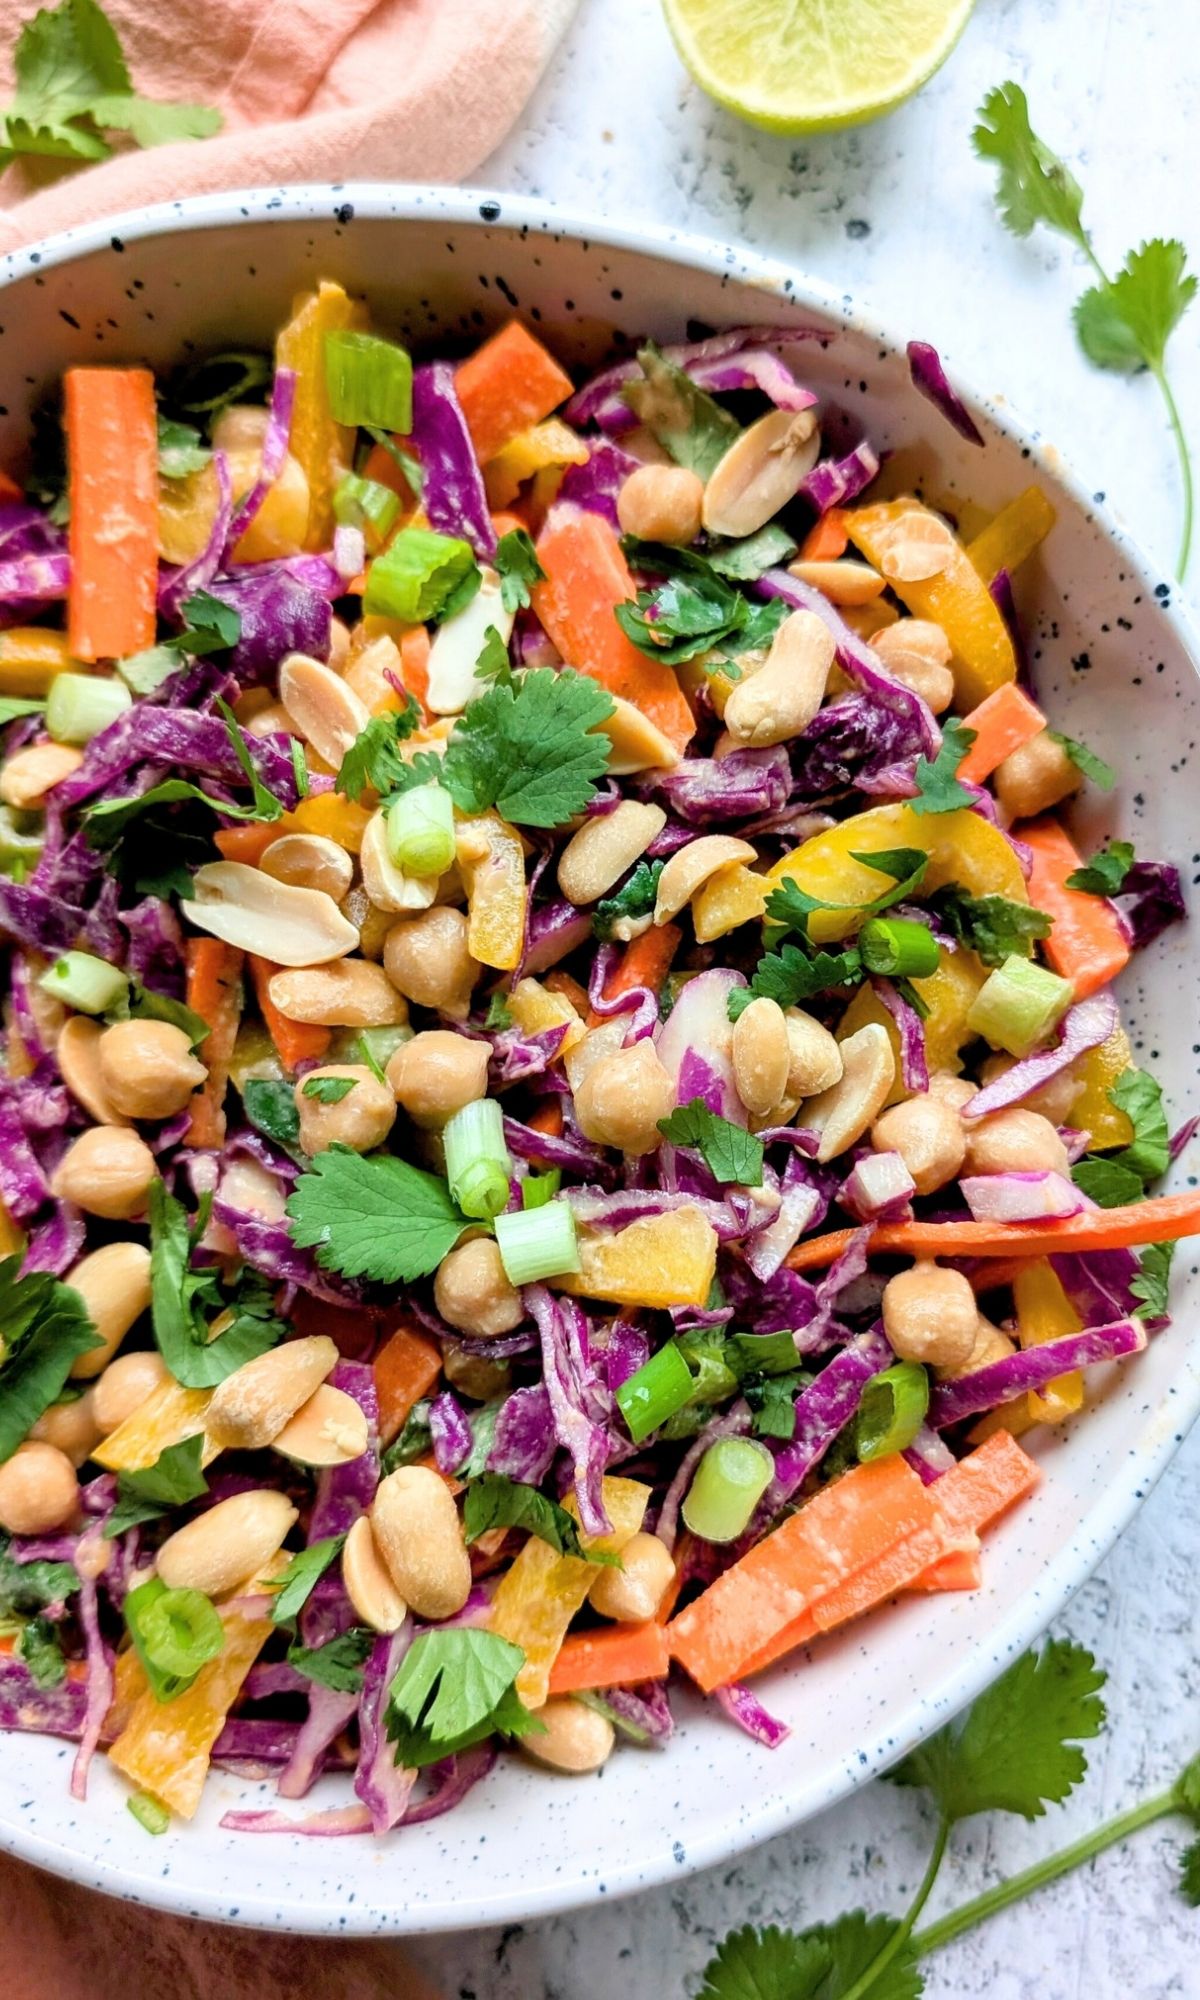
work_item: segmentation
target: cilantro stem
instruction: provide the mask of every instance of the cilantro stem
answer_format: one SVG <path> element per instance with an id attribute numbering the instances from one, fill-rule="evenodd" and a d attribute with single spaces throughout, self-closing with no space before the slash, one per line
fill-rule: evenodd
<path id="1" fill-rule="evenodd" d="M 923 1878 L 907 1911 L 878 1955 L 842 1997 L 842 2000 L 862 2000 L 871 1993 L 880 1975 L 906 1945 L 932 1890 L 944 1856 L 951 1828 L 951 1821 L 943 1815 L 939 1821 L 933 1848 Z"/>
<path id="2" fill-rule="evenodd" d="M 1174 1787 L 1111 1819 L 1065 1848 L 1002 1882 L 921 1931 L 912 1940 L 919 1958 L 940 1948 L 1008 1906 L 1065 1875 L 1146 1826 L 1182 1810 Z"/>
<path id="3" fill-rule="evenodd" d="M 1193 527 L 1194 499 L 1193 474 L 1190 451 L 1178 407 L 1164 364 L 1152 365 L 1150 370 L 1161 392 L 1166 408 L 1170 426 L 1176 443 L 1180 464 L 1183 501 L 1183 516 L 1180 547 L 1176 568 L 1176 577 L 1182 584 L 1189 565 Z"/>

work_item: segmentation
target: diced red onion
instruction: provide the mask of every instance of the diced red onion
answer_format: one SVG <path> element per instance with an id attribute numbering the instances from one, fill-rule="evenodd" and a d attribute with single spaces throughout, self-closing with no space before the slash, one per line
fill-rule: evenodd
<path id="1" fill-rule="evenodd" d="M 858 1161 L 843 1185 L 839 1200 L 854 1216 L 864 1222 L 891 1222 L 908 1218 L 916 1188 L 911 1175 L 901 1156 L 894 1152 L 867 1153 Z"/>
<path id="2" fill-rule="evenodd" d="M 1068 1217 L 1082 1212 L 1088 1204 L 1082 1192 L 1064 1174 L 1052 1170 L 1046 1171 L 996 1173 L 963 1177 L 958 1185 L 975 1221 L 1015 1223 L 1053 1217 Z"/>

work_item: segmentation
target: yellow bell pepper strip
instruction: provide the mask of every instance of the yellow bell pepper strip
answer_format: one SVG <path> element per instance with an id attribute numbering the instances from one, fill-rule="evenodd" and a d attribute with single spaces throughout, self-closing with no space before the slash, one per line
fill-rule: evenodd
<path id="1" fill-rule="evenodd" d="M 761 875 L 739 865 L 713 876 L 692 902 L 697 939 L 704 943 L 764 914 L 767 895 L 789 878 L 825 902 L 851 907 L 813 912 L 808 930 L 814 942 L 825 943 L 856 931 L 865 917 L 865 906 L 878 897 L 883 879 L 878 872 L 853 859 L 854 853 L 883 851 L 902 846 L 921 849 L 930 856 L 922 887 L 922 895 L 956 881 L 973 896 L 995 893 L 1022 904 L 1030 900 L 1022 873 L 1011 846 L 997 827 L 969 809 L 918 816 L 906 802 L 871 809 L 816 835 Z"/>
<path id="2" fill-rule="evenodd" d="M 561 1055 L 576 1046 L 585 1036 L 587 1028 L 577 1009 L 564 994 L 551 992 L 536 979 L 528 977 L 518 982 L 508 999 L 509 1009 L 516 1024 L 524 1034 L 532 1035 L 565 1026 L 567 1031 L 560 1046 Z"/>
<path id="3" fill-rule="evenodd" d="M 960 1050 L 975 1037 L 967 1022 L 970 1008 L 987 975 L 975 954 L 965 949 L 943 955 L 935 972 L 911 982 L 929 1011 L 923 1023 L 927 1062 L 931 1072 L 961 1073 Z M 899 1032 L 894 1019 L 869 985 L 864 984 L 853 997 L 835 1031 L 840 1042 L 871 1022 L 884 1026 L 892 1043 L 896 1064 L 896 1080 L 886 1103 L 898 1103 L 912 1094 L 903 1083 Z"/>
<path id="4" fill-rule="evenodd" d="M 1048 1260 L 1040 1257 L 1024 1266 L 1012 1280 L 1020 1347 L 1026 1348 L 1081 1331 L 1083 1326 Z M 1059 1423 L 1079 1410 L 1083 1403 L 1084 1385 L 1082 1373 L 1076 1369 L 1047 1383 L 1042 1391 L 1030 1391 L 1025 1398 L 1030 1416 L 1039 1422 Z"/>
<path id="5" fill-rule="evenodd" d="M 276 365 L 296 371 L 296 389 L 289 435 L 289 450 L 308 479 L 309 511 L 303 546 L 310 551 L 328 547 L 334 524 L 331 495 L 339 481 L 352 467 L 355 432 L 336 423 L 331 414 L 325 376 L 325 337 L 330 332 L 361 327 L 366 319 L 361 309 L 350 300 L 340 285 L 323 280 L 315 293 L 301 295 L 294 303 L 293 317 L 277 336 Z"/>
<path id="6" fill-rule="evenodd" d="M 82 672 L 88 669 L 71 655 L 65 634 L 38 627 L 13 627 L 0 634 L 0 695 L 36 699 L 47 694 L 55 677 L 63 671 Z"/>
<path id="7" fill-rule="evenodd" d="M 519 962 L 523 947 L 527 899 L 524 848 L 519 834 L 497 815 L 492 813 L 457 823 L 457 860 L 468 888 L 468 950 L 478 962 L 500 970 L 512 970 Z"/>
<path id="8" fill-rule="evenodd" d="M 180 479 L 159 477 L 158 550 L 164 561 L 178 566 L 195 562 L 206 547 L 215 522 L 220 502 L 220 491 L 214 460 Z M 244 491 L 243 487 L 235 486 L 235 491 Z"/>
<path id="9" fill-rule="evenodd" d="M 1132 1050 L 1124 1029 L 1119 1025 L 1104 1044 L 1076 1059 L 1070 1072 L 1084 1086 L 1071 1105 L 1070 1121 L 1076 1128 L 1089 1132 L 1089 1151 L 1111 1150 L 1131 1144 L 1134 1136 L 1132 1122 L 1126 1113 L 1113 1103 L 1109 1094 L 1116 1081 L 1132 1062 Z"/>
<path id="10" fill-rule="evenodd" d="M 1022 824 L 1016 831 L 1032 854 L 1032 869 L 1028 886 L 1028 902 L 1051 917 L 1052 928 L 1042 947 L 1053 970 L 1072 982 L 1076 1000 L 1081 1000 L 1110 983 L 1126 965 L 1132 953 L 1115 909 L 1109 899 L 1067 887 L 1068 877 L 1082 865 L 1081 858 L 1063 828 L 1051 816 Z"/>
<path id="11" fill-rule="evenodd" d="M 169 1702 L 160 1703 L 149 1688 L 139 1696 L 121 1733 L 109 1748 L 110 1762 L 130 1780 L 184 1818 L 192 1818 L 199 1804 L 208 1772 L 212 1748 L 254 1662 L 276 1629 L 266 1615 L 251 1617 L 231 1608 L 220 1615 L 225 1641 L 222 1653 L 202 1667 L 190 1687 Z M 275 1576 L 284 1565 L 279 1558 L 265 1569 L 265 1577 Z"/>
<path id="12" fill-rule="evenodd" d="M 1039 487 L 1030 485 L 1003 508 L 984 529 L 967 544 L 966 553 L 984 583 L 989 585 L 1000 571 L 1011 573 L 1035 551 L 1056 523 L 1056 512 Z"/>
<path id="13" fill-rule="evenodd" d="M 850 511 L 848 525 L 852 541 L 881 573 L 913 614 L 941 625 L 951 643 L 957 707 L 974 707 L 999 686 L 1017 679 L 1017 664 L 1011 636 L 987 587 L 962 545 L 947 533 L 945 547 L 930 555 L 940 563 L 936 574 L 910 581 L 895 574 L 894 554 L 901 526 L 913 520 L 941 526 L 940 519 L 912 497 L 904 498 Z"/>
<path id="14" fill-rule="evenodd" d="M 163 1451 L 202 1431 L 212 1389 L 188 1389 L 171 1379 L 161 1383 L 130 1416 L 93 1449 L 92 1457 L 108 1471 L 142 1471 L 155 1463 Z M 220 1448 L 206 1441 L 201 1464 L 209 1463 Z"/>
<path id="15" fill-rule="evenodd" d="M 581 1228 L 577 1239 L 580 1271 L 554 1278 L 556 1288 L 572 1295 L 649 1309 L 666 1309 L 675 1305 L 704 1306 L 715 1278 L 717 1241 L 716 1232 L 698 1209 L 688 1206 L 662 1215 L 641 1217 L 620 1230 L 594 1235 Z"/>
<path id="16" fill-rule="evenodd" d="M 514 500 L 522 483 L 548 468 L 587 464 L 590 454 L 589 446 L 560 419 L 551 418 L 514 436 L 484 467 L 484 480 L 489 504 L 493 509 L 506 507 Z"/>
<path id="17" fill-rule="evenodd" d="M 531 1535 L 499 1583 L 492 1605 L 488 1628 L 523 1649 L 526 1659 L 515 1683 L 518 1695 L 528 1708 L 539 1709 L 547 1699 L 551 1670 L 571 1622 L 583 1606 L 599 1572 L 596 1566 L 576 1557 L 557 1554 L 549 1544 Z M 641 1483 L 620 1477 L 605 1477 L 602 1483 L 602 1503 L 612 1531 L 599 1538 L 580 1532 L 583 1547 L 617 1555 L 641 1527 L 651 1490 Z M 568 1513 L 578 1519 L 576 1498 L 572 1494 L 563 1503 Z"/>

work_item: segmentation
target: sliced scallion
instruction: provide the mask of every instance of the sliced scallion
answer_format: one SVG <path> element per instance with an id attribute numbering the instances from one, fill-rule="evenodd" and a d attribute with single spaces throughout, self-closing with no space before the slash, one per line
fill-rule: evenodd
<path id="1" fill-rule="evenodd" d="M 633 1442 L 639 1443 L 664 1423 L 691 1399 L 695 1379 L 675 1341 L 669 1341 L 649 1358 L 640 1368 L 616 1389 L 615 1395 Z"/>
<path id="2" fill-rule="evenodd" d="M 989 976 L 975 997 L 967 1016 L 967 1026 L 995 1047 L 1022 1059 L 1047 1037 L 1075 996 L 1071 983 L 1039 965 L 1013 953 Z"/>
<path id="3" fill-rule="evenodd" d="M 333 509 L 336 522 L 362 529 L 369 550 L 375 551 L 381 547 L 397 520 L 400 510 L 400 498 L 394 490 L 378 481 L 353 473 L 347 473 L 340 481 L 333 494 Z"/>
<path id="4" fill-rule="evenodd" d="M 79 1012 L 95 1015 L 103 1014 L 116 1007 L 128 997 L 129 983 L 126 973 L 92 954 L 77 949 L 61 955 L 40 977 L 39 985 L 46 992 Z"/>
<path id="5" fill-rule="evenodd" d="M 691 1532 L 708 1541 L 722 1543 L 733 1541 L 746 1529 L 774 1473 L 774 1460 L 766 1447 L 751 1439 L 731 1436 L 714 1442 L 702 1456 L 682 1508 L 682 1518 Z"/>
<path id="6" fill-rule="evenodd" d="M 364 614 L 394 618 L 408 624 L 423 623 L 435 617 L 453 593 L 479 566 L 466 540 L 412 527 L 403 529 L 370 564 L 363 599 Z"/>
<path id="7" fill-rule="evenodd" d="M 530 1174 L 521 1182 L 522 1207 L 526 1210 L 532 1210 L 543 1206 L 559 1194 L 562 1177 L 561 1169 L 552 1169 L 541 1175 Z"/>
<path id="8" fill-rule="evenodd" d="M 438 783 L 414 787 L 400 794 L 389 808 L 387 819 L 387 845 L 392 858 L 405 875 L 420 878 L 439 876 L 450 868 L 455 859 L 456 849 L 453 804 L 449 793 Z"/>
<path id="9" fill-rule="evenodd" d="M 867 922 L 859 933 L 858 942 L 864 964 L 869 972 L 878 976 L 911 978 L 928 976 L 938 970 L 939 946 L 930 929 L 916 920 L 879 916 Z"/>
<path id="10" fill-rule="evenodd" d="M 407 435 L 412 426 L 412 363 L 409 354 L 398 345 L 362 331 L 341 328 L 325 335 L 325 376 L 331 412 L 336 422 L 349 426 L 373 426 Z"/>
<path id="11" fill-rule="evenodd" d="M 117 661 L 116 668 L 122 679 L 135 695 L 145 696 L 151 693 L 180 668 L 180 655 L 174 648 L 164 645 L 157 645 L 144 651 Z"/>
<path id="12" fill-rule="evenodd" d="M 132 696 L 124 681 L 114 677 L 95 677 L 81 674 L 59 673 L 52 682 L 46 704 L 46 728 L 56 742 L 83 746 L 132 706 Z"/>
<path id="13" fill-rule="evenodd" d="M 505 1272 L 511 1284 L 518 1287 L 547 1278 L 578 1271 L 579 1265 L 574 1214 L 568 1203 L 562 1199 L 550 1201 L 535 1209 L 497 1215 L 494 1224 L 495 1234 Z"/>
<path id="14" fill-rule="evenodd" d="M 498 1101 L 485 1098 L 463 1106 L 449 1121 L 442 1132 L 447 1174 L 451 1193 L 465 1215 L 483 1220 L 498 1216 L 509 1200 L 512 1164 L 503 1135 L 503 1114 Z"/>
<path id="15" fill-rule="evenodd" d="M 926 1370 L 918 1364 L 906 1361 L 898 1363 L 874 1376 L 866 1385 L 861 1398 L 854 1434 L 855 1450 L 860 1461 L 867 1462 L 903 1451 L 911 1444 L 925 1418 L 929 1401 L 929 1383 Z"/>
<path id="16" fill-rule="evenodd" d="M 126 1800 L 128 1810 L 147 1833 L 156 1836 L 164 1834 L 170 1826 L 170 1813 L 158 1800 L 145 1793 L 135 1793 Z"/>

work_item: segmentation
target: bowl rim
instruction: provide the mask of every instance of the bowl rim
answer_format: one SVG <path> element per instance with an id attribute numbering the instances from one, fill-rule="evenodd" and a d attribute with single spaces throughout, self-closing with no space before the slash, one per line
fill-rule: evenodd
<path id="1" fill-rule="evenodd" d="M 803 1824 L 890 1767 L 971 1701 L 995 1678 L 1000 1658 L 1013 1658 L 1036 1641 L 1102 1561 L 1182 1444 L 1200 1412 L 1200 1361 L 1181 1358 L 1165 1424 L 1159 1417 L 1125 1455 L 1104 1494 L 1011 1611 L 992 1630 L 987 1647 L 973 1651 L 930 1692 L 914 1695 L 839 1767 L 802 1795 L 746 1808 L 745 1817 L 686 1839 L 686 1853 L 612 1860 L 606 1866 L 539 1883 L 535 1892 L 513 1886 L 473 1906 L 469 1923 L 455 1922 L 452 1908 L 371 1909 L 368 1899 L 344 1908 L 313 1908 L 288 1892 L 284 1865 L 272 1896 L 247 1894 L 234 1919 L 216 1890 L 172 1872 L 161 1878 L 136 1875 L 132 1899 L 167 1912 L 258 1927 L 284 1922 L 295 1932 L 353 1935 L 438 1933 L 545 1917 L 652 1888 L 717 1865 Z M 460 230 L 514 229 L 566 237 L 746 282 L 774 298 L 902 355 L 907 340 L 872 310 L 771 255 L 685 229 L 636 219 L 619 225 L 587 210 L 483 187 L 438 188 L 415 183 L 345 182 L 239 189 L 194 196 L 87 222 L 0 257 L 0 290 L 36 274 L 121 244 L 211 228 L 306 220 L 423 222 L 433 219 Z M 1041 475 L 1069 497 L 1127 563 L 1195 670 L 1200 674 L 1200 634 L 1186 606 L 1183 590 L 1028 421 L 957 376 L 953 384 L 967 407 L 1020 446 Z M 63 1852 L 51 1838 L 0 1821 L 0 1849 L 101 1892 L 131 1898 L 131 1879 L 118 1858 Z"/>

